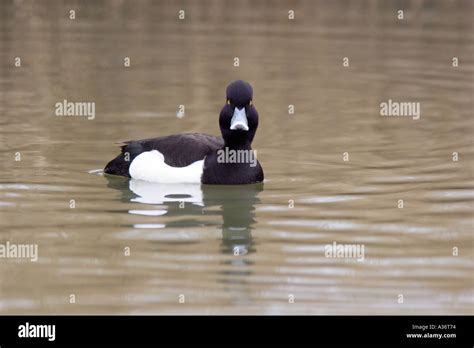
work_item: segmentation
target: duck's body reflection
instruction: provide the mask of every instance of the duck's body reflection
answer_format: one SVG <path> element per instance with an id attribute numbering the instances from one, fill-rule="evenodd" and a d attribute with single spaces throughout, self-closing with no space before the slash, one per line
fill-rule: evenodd
<path id="1" fill-rule="evenodd" d="M 108 186 L 118 190 L 122 193 L 121 201 L 149 204 L 156 204 L 161 206 L 158 210 L 140 209 L 129 210 L 129 213 L 151 216 L 183 216 L 190 217 L 198 215 L 222 215 L 222 252 L 237 255 L 243 255 L 255 251 L 251 231 L 255 221 L 255 204 L 259 203 L 258 193 L 263 190 L 263 183 L 256 184 L 227 186 L 223 185 L 179 184 L 166 184 L 154 183 L 131 179 L 126 179 L 118 177 L 105 176 L 108 181 Z M 161 223 L 161 227 L 173 227 L 174 223 L 163 224 L 159 221 L 154 221 Z M 201 221 L 195 221 L 192 225 L 202 225 Z M 220 209 L 209 209 L 213 207 L 220 207 Z M 177 223 L 182 225 L 182 221 Z"/>
<path id="2" fill-rule="evenodd" d="M 200 206 L 204 206 L 203 201 L 203 194 L 199 184 L 171 184 L 153 183 L 140 180 L 131 179 L 129 182 L 129 190 L 137 196 L 130 201 L 135 202 L 149 204 L 163 204 L 177 202 L 183 202 L 182 206 L 184 206 L 188 203 Z"/>

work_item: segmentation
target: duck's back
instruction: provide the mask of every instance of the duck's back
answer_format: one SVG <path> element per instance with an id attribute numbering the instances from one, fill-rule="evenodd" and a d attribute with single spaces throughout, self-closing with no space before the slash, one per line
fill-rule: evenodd
<path id="1" fill-rule="evenodd" d="M 164 157 L 166 164 L 175 167 L 184 167 L 202 159 L 207 155 L 223 147 L 224 143 L 222 139 L 214 136 L 198 133 L 191 133 L 189 134 L 182 134 L 124 142 L 121 147 L 122 153 L 107 164 L 104 170 L 105 173 L 130 177 L 129 168 L 132 161 L 141 153 L 154 150 L 158 150 Z"/>

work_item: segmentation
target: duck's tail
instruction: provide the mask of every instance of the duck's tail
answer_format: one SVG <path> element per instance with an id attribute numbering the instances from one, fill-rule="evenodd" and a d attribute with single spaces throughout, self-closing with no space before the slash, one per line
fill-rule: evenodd
<path id="1" fill-rule="evenodd" d="M 131 141 L 122 143 L 121 149 L 121 153 L 107 164 L 104 169 L 104 173 L 122 176 L 127 177 L 131 177 L 129 171 L 130 165 L 134 158 L 144 151 L 142 145 L 137 142 Z"/>

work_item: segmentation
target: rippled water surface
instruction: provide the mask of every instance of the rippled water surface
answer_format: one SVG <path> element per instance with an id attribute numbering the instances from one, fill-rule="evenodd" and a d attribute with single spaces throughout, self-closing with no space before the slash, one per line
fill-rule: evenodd
<path id="1" fill-rule="evenodd" d="M 0 243 L 37 243 L 39 250 L 39 261 L 0 258 L 0 313 L 72 313 L 367 314 L 473 313 L 473 81 L 474 63 L 473 6 L 471 1 L 292 1 L 237 1 L 123 1 L 71 2 L 1 1 L 0 10 Z M 218 114 L 224 102 L 227 82 L 240 78 L 250 81 L 254 88 L 254 103 L 261 117 L 254 145 L 267 177 L 262 185 L 236 186 L 164 185 L 104 176 L 98 171 L 119 152 L 115 142 L 186 132 L 219 133 Z M 63 100 L 96 102 L 96 119 L 55 116 L 54 104 Z M 388 100 L 421 102 L 421 119 L 380 116 L 380 103 Z M 325 246 L 334 242 L 365 246 L 365 260 L 325 257 Z M 178 105 L 185 105 L 185 117 L 177 118 Z M 69 9 L 76 9 L 76 20 L 69 20 Z M 288 20 L 288 10 L 295 9 L 295 21 Z M 186 20 L 177 20 L 180 9 L 186 11 Z M 404 9 L 405 19 L 397 20 L 397 10 Z M 14 67 L 14 57 L 21 57 L 21 67 Z M 124 68 L 124 57 L 131 58 L 131 67 Z M 453 67 L 452 57 L 459 57 L 459 67 Z M 343 57 L 349 57 L 349 67 L 343 67 Z M 240 67 L 233 67 L 235 56 L 240 59 Z M 289 116 L 288 105 L 294 105 L 295 113 Z"/>

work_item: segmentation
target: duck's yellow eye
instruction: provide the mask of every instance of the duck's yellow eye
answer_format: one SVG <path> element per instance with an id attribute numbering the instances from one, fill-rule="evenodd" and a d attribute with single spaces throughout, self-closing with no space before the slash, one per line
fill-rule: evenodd
<path id="1" fill-rule="evenodd" d="M 253 105 L 252 100 L 250 100 L 249 105 L 250 106 L 252 106 Z"/>
<path id="2" fill-rule="evenodd" d="M 227 99 L 227 104 L 230 105 L 230 101 L 231 100 Z"/>

